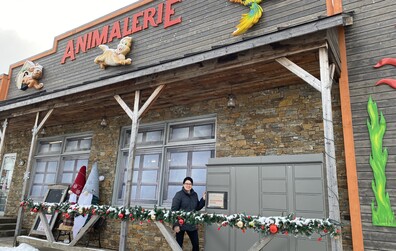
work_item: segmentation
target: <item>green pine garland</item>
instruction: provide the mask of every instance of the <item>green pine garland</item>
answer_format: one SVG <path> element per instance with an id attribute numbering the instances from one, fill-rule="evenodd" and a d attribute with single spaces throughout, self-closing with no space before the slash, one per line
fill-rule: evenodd
<path id="1" fill-rule="evenodd" d="M 312 219 L 296 217 L 292 214 L 285 217 L 266 217 L 254 216 L 243 214 L 235 214 L 229 215 L 208 213 L 177 211 L 172 211 L 156 207 L 153 209 L 145 209 L 140 206 L 137 206 L 128 208 L 104 205 L 79 206 L 78 204 L 70 204 L 69 202 L 57 203 L 34 202 L 32 199 L 21 201 L 20 206 L 30 210 L 32 214 L 40 212 L 49 213 L 57 212 L 62 213 L 64 217 L 83 215 L 97 215 L 105 218 L 114 219 L 127 220 L 141 223 L 145 221 L 149 222 L 154 221 L 166 222 L 172 224 L 177 222 L 181 225 L 186 223 L 189 224 L 219 224 L 218 230 L 226 226 L 234 227 L 240 229 L 245 232 L 247 228 L 266 235 L 281 233 L 287 235 L 311 237 L 314 233 L 320 235 L 319 240 L 326 235 L 336 239 L 341 233 L 341 224 L 331 219 Z"/>

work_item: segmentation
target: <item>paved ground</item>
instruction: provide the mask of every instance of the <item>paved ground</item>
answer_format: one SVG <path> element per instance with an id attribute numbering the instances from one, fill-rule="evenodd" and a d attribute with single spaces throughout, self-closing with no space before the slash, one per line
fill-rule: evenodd
<path id="1" fill-rule="evenodd" d="M 13 245 L 13 243 L 14 237 L 1 237 L 0 240 L 0 247 L 12 247 Z"/>

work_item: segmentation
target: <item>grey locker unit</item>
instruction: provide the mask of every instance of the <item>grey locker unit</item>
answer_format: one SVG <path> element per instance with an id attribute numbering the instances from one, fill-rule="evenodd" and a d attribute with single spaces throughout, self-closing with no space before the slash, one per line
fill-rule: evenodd
<path id="1" fill-rule="evenodd" d="M 210 159 L 207 168 L 207 191 L 228 192 L 228 206 L 227 210 L 215 209 L 207 209 L 207 212 L 225 214 L 244 213 L 252 215 L 271 216 L 277 216 L 286 215 L 290 212 L 294 212 L 298 216 L 308 218 L 327 218 L 324 182 L 323 154 L 309 154 L 305 155 L 271 156 L 253 157 L 220 158 Z M 254 243 L 260 239 L 260 234 L 250 230 L 245 233 L 236 228 L 222 227 L 219 231 L 217 225 L 213 225 L 206 228 L 205 237 L 205 251 L 241 251 L 248 250 Z M 262 250 L 269 251 L 325 251 L 329 250 L 329 241 L 325 237 L 321 242 L 317 241 L 318 235 L 311 238 L 288 236 L 279 234 Z"/>

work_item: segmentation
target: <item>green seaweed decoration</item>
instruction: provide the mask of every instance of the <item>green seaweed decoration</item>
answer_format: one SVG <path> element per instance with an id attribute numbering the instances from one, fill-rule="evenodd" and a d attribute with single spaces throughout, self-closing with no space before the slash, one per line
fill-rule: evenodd
<path id="1" fill-rule="evenodd" d="M 395 217 L 391 207 L 389 195 L 386 191 L 386 179 L 385 169 L 387 164 L 388 154 L 387 149 L 382 146 L 384 136 L 386 129 L 386 121 L 381 111 L 380 117 L 379 118 L 377 105 L 370 96 L 367 107 L 368 109 L 369 119 L 367 119 L 367 125 L 370 137 L 371 145 L 370 165 L 374 174 L 374 178 L 372 181 L 372 187 L 375 197 L 375 201 L 373 200 L 371 204 L 373 225 L 380 226 L 396 227 Z"/>

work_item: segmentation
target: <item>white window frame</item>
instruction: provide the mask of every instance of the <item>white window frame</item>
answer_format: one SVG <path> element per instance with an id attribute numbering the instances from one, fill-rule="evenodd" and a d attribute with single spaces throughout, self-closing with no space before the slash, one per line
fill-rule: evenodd
<path id="1" fill-rule="evenodd" d="M 61 183 L 61 177 L 63 173 L 64 164 L 64 160 L 72 157 L 73 159 L 82 158 L 87 160 L 87 165 L 90 156 L 90 152 L 92 147 L 92 132 L 85 132 L 87 133 L 72 134 L 50 137 L 42 138 L 38 139 L 36 147 L 29 188 L 29 196 L 33 199 L 37 201 L 42 200 L 46 192 L 47 191 L 42 191 L 42 195 L 38 196 L 32 195 L 32 191 L 35 177 L 37 169 L 38 161 L 44 160 L 45 161 L 54 160 L 52 161 L 57 161 L 57 165 L 55 173 L 55 183 L 50 183 L 46 185 L 51 185 L 55 184 L 60 185 L 72 185 L 69 183 Z M 70 139 L 75 139 L 78 138 L 91 138 L 91 147 L 89 150 L 79 151 L 72 151 L 66 152 L 66 142 Z M 61 144 L 60 151 L 56 153 L 48 153 L 50 154 L 43 153 L 39 153 L 39 146 L 42 142 L 60 142 Z M 74 182 L 76 176 L 79 170 L 79 167 L 74 167 L 73 175 L 71 183 Z"/>
<path id="2" fill-rule="evenodd" d="M 136 156 L 143 152 L 148 154 L 151 150 L 157 152 L 161 152 L 161 165 L 159 169 L 159 182 L 157 190 L 157 202 L 152 202 L 138 201 L 132 200 L 132 204 L 135 203 L 147 207 L 152 207 L 154 205 L 170 207 L 169 203 L 164 201 L 164 187 L 167 183 L 166 179 L 167 177 L 168 167 L 166 159 L 167 151 L 170 149 L 194 147 L 196 149 L 204 149 L 213 151 L 213 158 L 215 155 L 216 131 L 217 123 L 215 115 L 206 115 L 208 116 L 193 117 L 175 120 L 165 121 L 160 123 L 142 124 L 139 128 L 139 132 L 143 131 L 154 130 L 161 128 L 163 129 L 163 142 L 157 145 L 153 144 L 136 145 Z M 170 142 L 169 135 L 172 126 L 208 124 L 213 124 L 213 138 L 209 139 L 204 139 L 184 140 L 176 142 Z M 129 151 L 129 145 L 125 145 L 127 132 L 130 128 L 130 126 L 121 128 L 120 142 L 117 161 L 117 166 L 113 192 L 112 204 L 117 205 L 122 205 L 123 199 L 118 199 L 118 194 L 121 182 L 124 182 L 119 178 L 121 174 L 123 153 Z M 180 180 L 180 189 L 182 186 L 182 180 Z"/>

